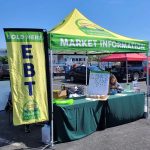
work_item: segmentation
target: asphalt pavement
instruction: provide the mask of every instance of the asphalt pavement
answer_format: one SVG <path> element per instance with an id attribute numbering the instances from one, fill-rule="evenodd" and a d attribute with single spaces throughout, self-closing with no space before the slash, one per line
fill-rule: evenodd
<path id="1" fill-rule="evenodd" d="M 84 138 L 74 141 L 65 143 L 55 144 L 54 147 L 57 150 L 150 150 L 150 119 L 141 119 L 127 124 L 126 124 L 110 128 L 100 131 L 98 131 Z M 41 143 L 41 132 L 42 124 L 37 124 L 31 125 L 31 132 L 29 133 L 25 133 L 24 128 L 24 126 L 13 126 L 12 121 L 12 116 L 9 116 L 9 113 L 4 112 L 6 111 L 1 111 L 0 114 L 0 150 L 36 150 L 41 149 L 45 146 Z M 63 78 L 61 79 L 55 79 L 54 85 L 55 87 L 59 86 L 62 82 Z M 141 91 L 146 91 L 146 85 L 144 81 L 143 80 L 140 84 Z M 73 85 L 69 83 L 68 83 L 68 85 Z M 3 87 L 0 87 L 0 91 L 1 89 Z"/>

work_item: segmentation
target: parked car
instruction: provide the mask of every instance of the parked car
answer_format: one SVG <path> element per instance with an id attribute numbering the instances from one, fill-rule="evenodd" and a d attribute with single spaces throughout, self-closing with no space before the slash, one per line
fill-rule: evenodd
<path id="1" fill-rule="evenodd" d="M 0 67 L 0 78 L 7 77 L 9 77 L 9 68 L 8 64 L 1 64 Z"/>
<path id="2" fill-rule="evenodd" d="M 135 80 L 144 79 L 146 78 L 146 74 L 144 70 L 144 66 L 142 61 L 132 61 L 130 62 L 129 60 L 128 65 L 128 76 L 129 80 Z M 120 65 L 112 67 L 111 71 L 110 72 L 115 75 L 118 80 L 121 81 L 125 79 L 126 79 L 126 64 L 125 62 L 121 62 Z"/>
<path id="3" fill-rule="evenodd" d="M 65 79 L 70 79 L 71 82 L 81 81 L 84 82 L 86 81 L 86 66 L 79 66 L 75 68 L 74 68 L 69 71 L 65 77 Z M 90 66 L 88 67 L 87 68 L 87 81 L 89 81 L 89 77 L 90 71 L 104 71 L 97 66 Z"/>

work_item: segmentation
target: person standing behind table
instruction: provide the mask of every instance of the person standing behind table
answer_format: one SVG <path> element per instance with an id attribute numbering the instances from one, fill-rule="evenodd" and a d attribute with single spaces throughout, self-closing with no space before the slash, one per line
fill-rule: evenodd
<path id="1" fill-rule="evenodd" d="M 117 79 L 114 75 L 110 75 L 109 89 L 109 93 L 112 95 L 113 95 L 117 93 L 121 93 L 123 91 L 123 87 L 117 82 Z"/>

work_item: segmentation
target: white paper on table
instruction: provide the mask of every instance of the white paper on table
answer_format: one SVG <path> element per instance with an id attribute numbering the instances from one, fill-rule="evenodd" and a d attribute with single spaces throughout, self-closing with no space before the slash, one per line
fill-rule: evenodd
<path id="1" fill-rule="evenodd" d="M 88 95 L 108 95 L 109 86 L 109 82 L 110 74 L 107 72 L 90 72 L 89 82 L 88 91 Z"/>

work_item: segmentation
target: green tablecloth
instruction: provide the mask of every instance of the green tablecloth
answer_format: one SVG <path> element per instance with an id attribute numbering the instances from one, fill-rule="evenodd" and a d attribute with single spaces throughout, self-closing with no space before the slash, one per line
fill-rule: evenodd
<path id="1" fill-rule="evenodd" d="M 144 109 L 145 97 L 144 93 L 124 93 L 123 92 L 124 96 L 120 96 L 114 95 L 115 96 L 110 96 L 108 100 L 108 106 L 106 110 L 106 127 L 112 127 L 118 125 L 119 125 L 133 121 L 134 121 L 143 117 L 144 113 Z"/>
<path id="2" fill-rule="evenodd" d="M 54 137 L 56 141 L 61 142 L 65 142 L 74 140 L 79 139 L 88 135 L 96 131 L 97 130 L 102 129 L 106 127 L 110 127 L 133 121 L 142 117 L 143 117 L 144 111 L 144 93 L 128 93 L 125 95 L 119 96 L 115 95 L 109 97 L 108 101 L 89 101 L 84 99 L 76 100 L 75 101 L 73 105 L 69 105 L 67 106 L 63 105 L 59 105 L 59 106 L 54 105 Z"/>
<path id="3" fill-rule="evenodd" d="M 104 119 L 103 121 L 104 116 L 102 115 L 104 108 L 103 109 L 104 105 L 103 102 L 99 101 L 90 101 L 83 99 L 79 99 L 81 100 L 75 100 L 74 105 L 66 106 L 60 105 L 62 106 L 54 106 L 54 136 L 56 141 L 60 142 L 64 142 L 78 139 L 86 136 L 96 131 L 98 127 L 99 128 L 102 128 L 104 125 Z"/>

